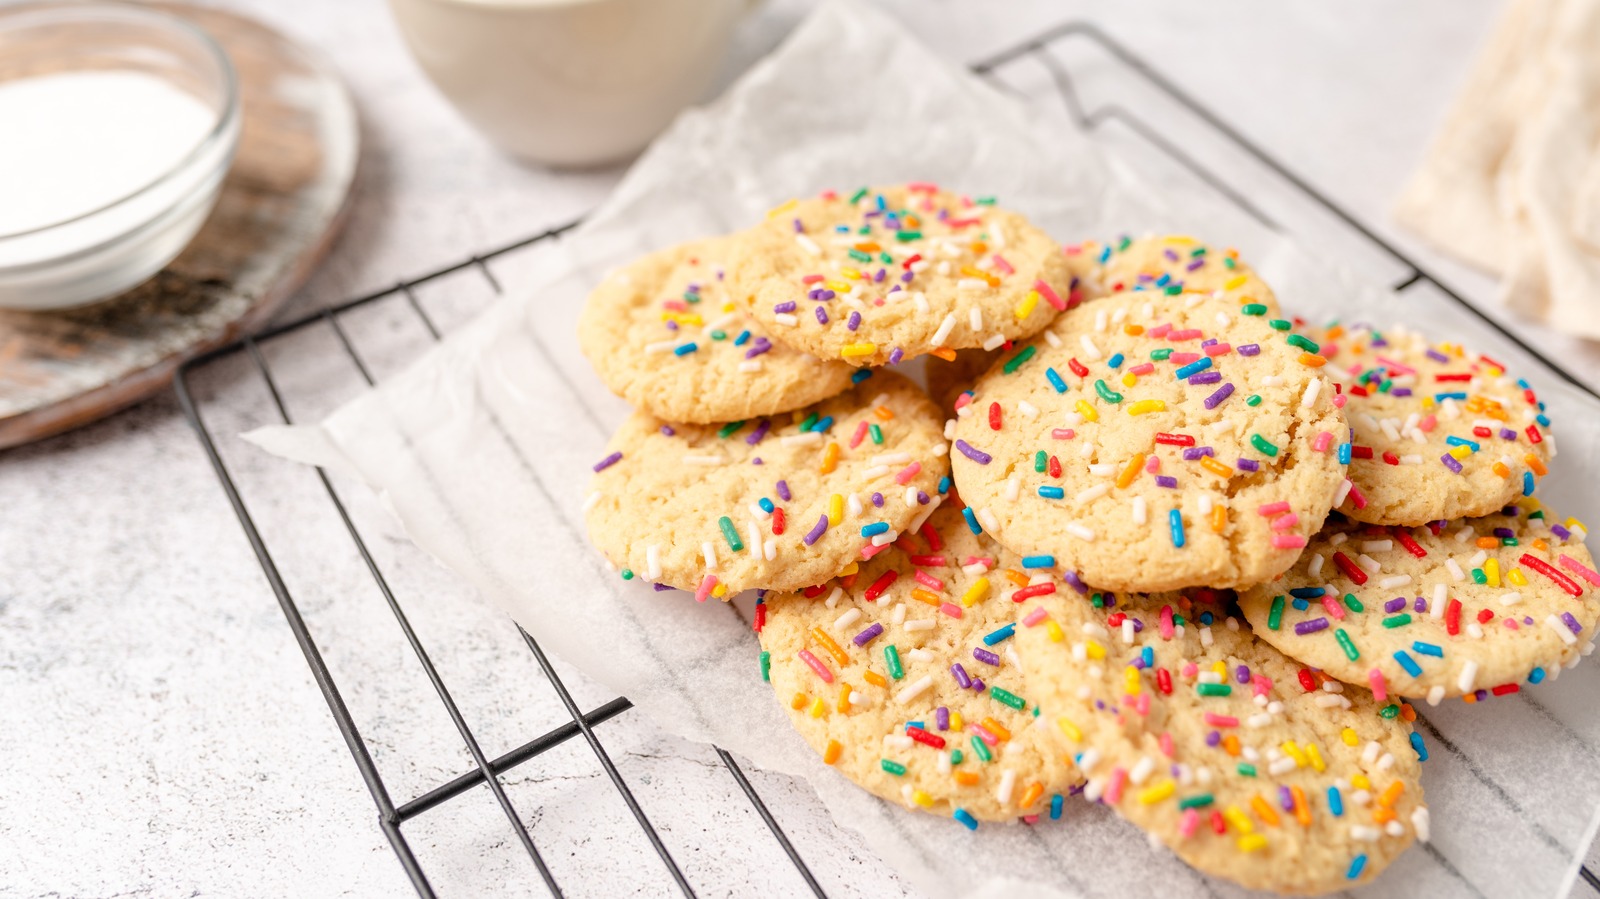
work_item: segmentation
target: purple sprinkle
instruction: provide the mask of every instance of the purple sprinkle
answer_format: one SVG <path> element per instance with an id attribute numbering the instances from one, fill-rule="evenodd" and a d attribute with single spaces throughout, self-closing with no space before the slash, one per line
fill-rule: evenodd
<path id="1" fill-rule="evenodd" d="M 1164 255 L 1170 262 L 1178 262 L 1181 258 L 1177 252 L 1170 248 L 1164 249 Z"/>
<path id="2" fill-rule="evenodd" d="M 847 321 L 847 328 L 851 331 L 856 331 L 861 323 L 861 314 L 857 311 L 852 311 Z"/>
<path id="3" fill-rule="evenodd" d="M 957 439 L 955 443 L 956 448 L 964 455 L 976 463 L 984 465 L 990 464 L 993 456 L 975 448 L 962 439 Z"/>
<path id="4" fill-rule="evenodd" d="M 1214 457 L 1214 449 L 1210 446 L 1198 446 L 1194 447 L 1188 447 L 1183 450 L 1182 457 L 1185 461 L 1196 461 L 1203 457 Z"/>
<path id="5" fill-rule="evenodd" d="M 1134 631 L 1137 634 L 1142 632 L 1145 627 L 1145 624 L 1142 619 L 1130 616 L 1129 620 L 1132 622 Z"/>
<path id="6" fill-rule="evenodd" d="M 887 275 L 886 269 L 880 268 L 875 274 L 873 279 L 875 283 L 882 283 Z"/>
<path id="7" fill-rule="evenodd" d="M 1454 473 L 1459 474 L 1463 471 L 1463 467 L 1460 462 L 1447 453 L 1440 457 L 1441 462 Z"/>
<path id="8" fill-rule="evenodd" d="M 976 647 L 973 651 L 973 657 L 980 661 L 993 666 L 999 666 L 1001 661 L 999 656 L 995 653 L 981 647 Z"/>
<path id="9" fill-rule="evenodd" d="M 904 358 L 904 350 L 900 347 L 897 346 L 892 349 L 887 362 L 892 365 L 897 364 Z"/>
<path id="10" fill-rule="evenodd" d="M 1447 363 L 1450 361 L 1448 356 L 1430 347 L 1426 352 L 1429 358 L 1440 363 Z"/>
<path id="11" fill-rule="evenodd" d="M 1484 702 L 1489 698 L 1489 694 L 1487 690 L 1483 689 L 1479 689 L 1474 692 L 1474 697 L 1477 702 Z"/>
<path id="12" fill-rule="evenodd" d="M 1570 538 L 1571 532 L 1562 525 L 1550 525 L 1550 532 L 1562 540 L 1565 541 Z"/>
<path id="13" fill-rule="evenodd" d="M 1205 740 L 1208 746 L 1214 747 L 1220 744 L 1222 738 L 1220 732 L 1212 729 L 1206 736 Z"/>
<path id="14" fill-rule="evenodd" d="M 1195 271 L 1203 267 L 1205 263 L 1204 257 L 1196 258 L 1185 266 L 1185 270 L 1189 272 Z"/>
<path id="15" fill-rule="evenodd" d="M 986 685 L 981 678 L 972 678 L 972 688 L 975 692 L 982 693 L 986 691 Z"/>
<path id="16" fill-rule="evenodd" d="M 787 502 L 793 500 L 788 486 L 785 480 L 780 480 L 776 482 L 775 488 L 777 493 L 783 501 Z"/>
<path id="17" fill-rule="evenodd" d="M 1395 387 L 1390 390 L 1391 396 L 1402 397 L 1409 397 L 1414 393 L 1410 387 Z"/>
<path id="18" fill-rule="evenodd" d="M 900 276 L 901 283 L 909 283 L 914 277 L 914 273 L 909 270 L 905 270 Z"/>
<path id="19" fill-rule="evenodd" d="M 1527 626 L 1531 626 L 1535 623 L 1533 618 L 1530 616 L 1524 616 L 1523 620 L 1523 624 Z"/>
<path id="20" fill-rule="evenodd" d="M 1326 629 L 1329 625 L 1329 620 L 1325 617 L 1320 617 L 1295 624 L 1295 631 L 1298 636 L 1305 636 Z"/>
<path id="21" fill-rule="evenodd" d="M 830 301 L 838 296 L 832 289 L 821 289 L 818 299 L 824 301 Z"/>
<path id="22" fill-rule="evenodd" d="M 1428 603 L 1426 599 L 1420 596 L 1414 598 L 1413 606 L 1413 610 L 1418 613 L 1424 613 L 1428 611 Z"/>
<path id="23" fill-rule="evenodd" d="M 756 457 L 752 459 L 751 464 L 758 466 L 764 464 L 762 459 L 760 457 Z"/>
<path id="24" fill-rule="evenodd" d="M 884 498 L 881 492 L 874 492 L 871 497 L 871 501 L 875 507 L 881 508 L 884 503 Z"/>
<path id="25" fill-rule="evenodd" d="M 1217 344 L 1218 340 L 1215 338 L 1208 338 L 1203 340 L 1201 344 L 1202 348 L 1212 346 Z"/>
<path id="26" fill-rule="evenodd" d="M 1394 613 L 1402 611 L 1405 607 L 1407 603 L 1405 597 L 1398 597 L 1385 602 L 1384 607 L 1386 613 Z"/>
<path id="27" fill-rule="evenodd" d="M 917 494 L 918 505 L 926 505 L 930 500 L 930 498 L 926 492 L 919 490 Z"/>
<path id="28" fill-rule="evenodd" d="M 751 359 L 770 351 L 773 348 L 771 343 L 766 337 L 759 337 L 745 353 L 744 359 Z"/>
<path id="29" fill-rule="evenodd" d="M 1295 807 L 1291 789 L 1287 786 L 1279 786 L 1280 802 L 1283 811 L 1288 812 L 1293 812 Z"/>
<path id="30" fill-rule="evenodd" d="M 828 527 L 828 516 L 824 514 L 819 517 L 817 524 L 803 537 L 803 543 L 807 546 L 813 545 L 826 531 Z"/>
<path id="31" fill-rule="evenodd" d="M 1132 668 L 1142 670 L 1147 666 L 1142 655 L 1136 657 L 1129 663 Z"/>
<path id="32" fill-rule="evenodd" d="M 1221 372 L 1214 370 L 1197 373 L 1186 380 L 1189 385 L 1205 385 L 1217 383 L 1221 381 L 1222 377 Z"/>
<path id="33" fill-rule="evenodd" d="M 950 714 L 947 707 L 942 706 L 935 709 L 935 725 L 938 730 L 945 731 L 949 730 L 950 718 Z"/>
<path id="34" fill-rule="evenodd" d="M 671 425 L 663 424 L 660 429 L 660 432 L 665 436 L 675 436 L 675 430 Z"/>
<path id="35" fill-rule="evenodd" d="M 1225 383 L 1203 401 L 1206 409 L 1210 410 L 1214 409 L 1227 399 L 1234 391 L 1234 386 L 1230 383 Z"/>
<path id="36" fill-rule="evenodd" d="M 958 662 L 951 665 L 950 670 L 961 689 L 970 688 L 972 681 L 962 665 Z"/>
<path id="37" fill-rule="evenodd" d="M 1088 589 L 1075 571 L 1068 571 L 1063 574 L 1063 578 L 1076 592 L 1087 595 Z M 1107 602 L 1108 608 L 1111 603 Z"/>
<path id="38" fill-rule="evenodd" d="M 1250 668 L 1243 664 L 1236 666 L 1235 673 L 1236 682 L 1242 685 L 1250 683 Z"/>
<path id="39" fill-rule="evenodd" d="M 807 298 L 814 301 L 821 299 L 821 295 L 825 288 L 816 288 L 808 292 Z"/>
<path id="40" fill-rule="evenodd" d="M 1494 536 L 1502 539 L 1515 537 L 1515 533 L 1512 529 L 1504 527 L 1497 527 L 1493 529 Z M 1514 515 L 1517 513 L 1508 513 Z"/>
<path id="41" fill-rule="evenodd" d="M 1574 616 L 1569 612 L 1562 612 L 1561 619 L 1574 634 L 1581 634 L 1583 630 L 1582 626 Z"/>
<path id="42" fill-rule="evenodd" d="M 612 453 L 601 460 L 593 466 L 593 472 L 599 472 L 615 464 L 623 458 L 623 454 L 620 451 Z"/>
<path id="43" fill-rule="evenodd" d="M 798 304 L 794 301 L 786 301 L 774 305 L 773 312 L 777 314 L 790 313 L 794 312 Z"/>
<path id="44" fill-rule="evenodd" d="M 1241 470 L 1251 472 L 1255 472 L 1259 471 L 1260 466 L 1258 462 L 1254 460 L 1243 458 L 1236 459 L 1236 467 Z"/>
<path id="45" fill-rule="evenodd" d="M 771 426 L 771 421 L 768 419 L 762 419 L 758 424 L 755 430 L 746 437 L 747 444 L 753 446 L 759 443 L 769 431 Z"/>
<path id="46" fill-rule="evenodd" d="M 1511 429 L 1502 427 L 1499 432 L 1499 436 L 1504 440 L 1515 441 L 1517 438 L 1517 432 Z"/>
<path id="47" fill-rule="evenodd" d="M 826 325 L 829 321 L 829 317 L 824 307 L 819 305 L 814 308 L 815 316 L 819 323 Z"/>
<path id="48" fill-rule="evenodd" d="M 666 328 L 670 331 L 676 332 L 675 331 L 679 330 L 679 324 L 675 321 L 668 320 L 665 324 Z"/>
<path id="49" fill-rule="evenodd" d="M 795 233 L 804 233 L 804 227 L 801 219 L 796 217 L 793 221 L 793 226 Z"/>
<path id="50" fill-rule="evenodd" d="M 674 588 L 668 585 L 660 583 L 654 583 L 652 586 L 655 592 L 665 592 L 673 590 Z"/>
<path id="51" fill-rule="evenodd" d="M 881 623 L 875 623 L 854 636 L 853 643 L 858 647 L 863 647 L 882 634 L 884 629 Z"/>
<path id="52" fill-rule="evenodd" d="M 1166 475 L 1157 475 L 1155 480 L 1158 487 L 1167 488 L 1177 488 L 1177 480 L 1175 477 Z"/>
<path id="53" fill-rule="evenodd" d="M 1246 344 L 1235 348 L 1236 352 L 1241 356 L 1252 357 L 1258 355 L 1260 351 L 1260 344 Z"/>

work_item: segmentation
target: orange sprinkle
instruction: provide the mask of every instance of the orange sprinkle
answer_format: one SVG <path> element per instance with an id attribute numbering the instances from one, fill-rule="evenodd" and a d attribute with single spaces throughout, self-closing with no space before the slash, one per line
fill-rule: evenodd
<path id="1" fill-rule="evenodd" d="M 802 692 L 796 692 L 791 699 L 790 704 L 791 708 L 795 710 L 803 709 L 808 703 L 808 697 Z"/>
<path id="2" fill-rule="evenodd" d="M 1382 807 L 1391 809 L 1403 793 L 1405 788 L 1403 781 L 1397 779 L 1390 784 L 1377 799 L 1378 804 Z"/>
<path id="3" fill-rule="evenodd" d="M 841 713 L 847 712 L 851 709 L 850 696 L 853 688 L 847 683 L 841 682 L 837 703 L 837 710 Z"/>
<path id="4" fill-rule="evenodd" d="M 812 627 L 811 635 L 835 660 L 841 666 L 849 665 L 849 657 L 835 640 L 819 627 Z"/>
<path id="5" fill-rule="evenodd" d="M 1135 324 L 1126 324 L 1124 327 L 1124 333 L 1129 336 L 1139 336 L 1143 334 L 1144 330 L 1144 326 Z"/>
<path id="6" fill-rule="evenodd" d="M 979 782 L 979 775 L 974 772 L 956 772 L 955 777 L 956 783 L 966 786 L 976 786 Z"/>
<path id="7" fill-rule="evenodd" d="M 924 588 L 919 587 L 912 590 L 911 595 L 914 599 L 936 607 L 942 605 L 942 601 L 938 595 Z"/>
<path id="8" fill-rule="evenodd" d="M 1416 721 L 1416 712 L 1413 706 L 1408 703 L 1400 703 L 1400 715 L 1401 719 L 1410 722 Z"/>
<path id="9" fill-rule="evenodd" d="M 1222 533 L 1226 527 L 1228 519 L 1228 512 L 1226 507 L 1221 505 L 1215 505 L 1212 510 L 1211 517 L 1211 522 L 1212 530 L 1216 533 Z"/>
<path id="10" fill-rule="evenodd" d="M 1395 819 L 1397 817 L 1396 812 L 1392 809 L 1379 807 L 1373 810 L 1372 816 L 1375 823 L 1383 824 Z"/>
<path id="11" fill-rule="evenodd" d="M 980 256 L 987 252 L 987 243 L 981 240 L 975 240 L 970 245 L 972 252 Z"/>
<path id="12" fill-rule="evenodd" d="M 1542 537 L 1533 541 L 1531 545 L 1535 548 L 1542 552 L 1548 552 L 1548 544 Z"/>
<path id="13" fill-rule="evenodd" d="M 878 418 L 886 421 L 894 418 L 895 414 L 893 410 L 881 405 L 874 409 L 874 413 Z"/>
<path id="14" fill-rule="evenodd" d="M 1142 453 L 1137 453 L 1130 459 L 1115 481 L 1117 488 L 1125 488 L 1130 486 L 1144 466 L 1146 455 Z"/>
<path id="15" fill-rule="evenodd" d="M 822 462 L 820 468 L 821 474 L 828 474 L 834 472 L 837 466 L 840 454 L 840 448 L 838 442 L 830 442 L 824 451 Z"/>
<path id="16" fill-rule="evenodd" d="M 1239 756 L 1241 749 L 1240 741 L 1237 736 L 1231 734 L 1223 738 L 1222 745 L 1227 753 L 1232 756 Z"/>
<path id="17" fill-rule="evenodd" d="M 1019 587 L 1024 587 L 1028 585 L 1029 580 L 1028 576 L 1019 571 L 1012 569 L 1004 569 L 1003 572 L 1007 578 L 1015 585 Z"/>
<path id="18" fill-rule="evenodd" d="M 869 671 L 863 672 L 863 679 L 869 683 L 882 688 L 886 688 L 888 684 L 887 679 L 882 675 L 874 671 Z"/>
<path id="19" fill-rule="evenodd" d="M 1281 820 L 1276 810 L 1258 793 L 1253 796 L 1250 801 L 1251 807 L 1266 824 L 1275 827 L 1280 826 Z"/>
<path id="20" fill-rule="evenodd" d="M 872 241 L 859 243 L 854 246 L 855 249 L 862 252 L 871 253 L 877 252 L 881 249 L 880 245 Z"/>
<path id="21" fill-rule="evenodd" d="M 1309 827 L 1311 823 L 1311 815 L 1304 791 L 1300 786 L 1296 785 L 1291 787 L 1295 819 L 1304 827 Z"/>
<path id="22" fill-rule="evenodd" d="M 948 362 L 953 362 L 957 357 L 955 350 L 945 347 L 939 347 L 931 350 L 929 354 Z"/>
<path id="23" fill-rule="evenodd" d="M 1494 473 L 1503 479 L 1510 477 L 1510 470 L 1504 463 L 1497 461 L 1491 466 Z"/>
<path id="24" fill-rule="evenodd" d="M 1336 325 L 1327 329 L 1324 333 L 1324 340 L 1336 340 L 1341 337 L 1346 333 L 1342 325 Z"/>
<path id="25" fill-rule="evenodd" d="M 1303 352 L 1298 358 L 1298 362 L 1303 365 L 1309 367 L 1321 367 L 1327 362 L 1326 358 L 1320 355 L 1308 352 Z"/>
<path id="26" fill-rule="evenodd" d="M 842 746 L 837 740 L 829 740 L 823 755 L 824 762 L 829 765 L 833 765 L 838 761 L 842 754 Z"/>
<path id="27" fill-rule="evenodd" d="M 1542 477 L 1547 474 L 1548 470 L 1544 463 L 1535 455 L 1530 453 L 1524 456 L 1524 461 L 1536 476 Z"/>
<path id="28" fill-rule="evenodd" d="M 1229 466 L 1209 456 L 1202 456 L 1200 461 L 1201 467 L 1212 473 L 1222 477 L 1230 477 L 1233 473 L 1233 469 Z"/>
<path id="29" fill-rule="evenodd" d="M 1019 803 L 1019 807 L 1025 809 L 1031 807 L 1041 799 L 1044 793 L 1044 787 L 1042 783 L 1038 782 L 1031 782 L 1024 792 Z"/>
<path id="30" fill-rule="evenodd" d="M 1010 731 L 998 722 L 992 718 L 986 717 L 980 722 L 981 726 L 993 733 L 1002 742 L 1009 740 L 1012 736 Z"/>
<path id="31" fill-rule="evenodd" d="M 1476 539 L 1475 544 L 1479 549 L 1494 549 L 1500 546 L 1500 539 L 1493 537 L 1480 537 Z"/>

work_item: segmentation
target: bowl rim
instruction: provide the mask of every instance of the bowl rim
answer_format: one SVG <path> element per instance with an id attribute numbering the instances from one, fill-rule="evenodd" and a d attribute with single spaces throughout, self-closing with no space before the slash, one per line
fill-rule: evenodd
<path id="1" fill-rule="evenodd" d="M 168 11 L 121 0 L 28 0 L 22 3 L 0 6 L 0 28 L 13 19 L 25 19 L 48 13 L 70 14 L 60 24 L 77 24 L 87 21 L 116 22 L 132 21 L 180 33 L 196 42 L 211 59 L 221 75 L 223 102 L 214 124 L 204 137 L 164 172 L 147 183 L 92 210 L 26 230 L 0 233 L 0 242 L 30 238 L 94 218 L 132 201 L 176 179 L 221 144 L 231 142 L 237 138 L 242 109 L 237 72 L 230 56 L 217 40 L 198 25 Z M 225 166 L 231 163 L 232 151 L 223 153 Z M 49 261 L 80 255 L 83 249 Z"/>

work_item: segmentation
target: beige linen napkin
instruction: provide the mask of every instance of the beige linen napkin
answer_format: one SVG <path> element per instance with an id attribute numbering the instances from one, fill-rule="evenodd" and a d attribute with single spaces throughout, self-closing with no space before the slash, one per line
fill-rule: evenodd
<path id="1" fill-rule="evenodd" d="M 1395 211 L 1397 220 L 1441 249 L 1502 277 L 1502 301 L 1512 308 L 1569 333 L 1600 339 L 1600 0 L 1513 0 L 1419 170 L 1404 192 Z"/>

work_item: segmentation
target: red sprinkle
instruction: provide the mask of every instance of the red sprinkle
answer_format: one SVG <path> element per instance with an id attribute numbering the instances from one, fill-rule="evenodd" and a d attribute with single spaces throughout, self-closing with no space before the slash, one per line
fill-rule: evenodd
<path id="1" fill-rule="evenodd" d="M 1373 458 L 1373 448 L 1366 446 L 1352 445 L 1352 458 L 1359 459 L 1369 459 Z"/>
<path id="2" fill-rule="evenodd" d="M 1582 589 L 1576 582 L 1542 560 L 1525 552 L 1519 559 L 1520 563 L 1544 575 L 1553 581 L 1565 592 L 1576 597 L 1582 597 Z"/>
<path id="3" fill-rule="evenodd" d="M 1302 667 L 1298 672 L 1298 678 L 1301 685 L 1307 692 L 1314 692 L 1317 688 L 1316 681 L 1310 670 Z"/>
<path id="4" fill-rule="evenodd" d="M 1495 696 L 1502 696 L 1517 693 L 1520 689 L 1519 685 L 1514 683 L 1510 683 L 1492 687 L 1490 692 Z"/>
<path id="5" fill-rule="evenodd" d="M 945 748 L 946 740 L 942 737 L 928 732 L 915 726 L 906 728 L 906 734 L 916 741 L 937 749 Z"/>
<path id="6" fill-rule="evenodd" d="M 1393 530 L 1394 537 L 1413 557 L 1422 558 L 1427 556 L 1426 550 L 1416 542 L 1407 529 L 1398 527 Z"/>
<path id="7" fill-rule="evenodd" d="M 775 535 L 783 535 L 785 528 L 785 515 L 783 509 L 781 508 L 775 508 L 772 517 L 772 533 Z"/>
<path id="8" fill-rule="evenodd" d="M 767 611 L 766 604 L 762 603 L 755 606 L 753 625 L 753 630 L 758 633 L 762 631 L 766 623 Z"/>
<path id="9" fill-rule="evenodd" d="M 949 564 L 947 559 L 941 555 L 911 555 L 909 560 L 913 566 L 922 567 L 945 567 Z"/>
<path id="10" fill-rule="evenodd" d="M 1399 459 L 1397 455 L 1389 450 L 1382 453 L 1382 458 L 1384 462 L 1390 465 L 1397 466 L 1399 463 Z"/>
<path id="11" fill-rule="evenodd" d="M 898 578 L 898 571 L 891 569 L 879 576 L 864 592 L 863 599 L 869 602 L 873 602 L 887 590 Z"/>
<path id="12" fill-rule="evenodd" d="M 1333 561 L 1349 579 L 1358 586 L 1366 584 L 1368 577 L 1367 573 L 1341 552 L 1334 552 Z"/>
<path id="13" fill-rule="evenodd" d="M 1538 427 L 1530 424 L 1525 431 L 1531 443 L 1536 444 L 1541 443 L 1543 439 Z"/>
<path id="14" fill-rule="evenodd" d="M 1452 636 L 1458 636 L 1460 632 L 1460 621 L 1462 609 L 1462 604 L 1458 599 L 1450 598 L 1445 613 L 1445 618 L 1447 633 Z"/>
<path id="15" fill-rule="evenodd" d="M 1162 432 L 1158 432 L 1154 439 L 1156 444 L 1187 447 L 1195 445 L 1195 438 L 1189 435 L 1173 434 Z"/>
<path id="16" fill-rule="evenodd" d="M 1062 466 L 1059 460 L 1056 456 L 1052 455 L 1048 458 L 1047 469 L 1048 475 L 1053 478 L 1060 478 L 1062 475 Z"/>
<path id="17" fill-rule="evenodd" d="M 1483 624 L 1487 623 L 1495 618 L 1495 613 L 1490 609 L 1486 608 L 1479 611 L 1476 616 L 1478 623 Z"/>
<path id="18" fill-rule="evenodd" d="M 942 540 L 936 530 L 928 523 L 924 523 L 919 532 L 924 539 L 928 542 L 930 552 L 937 553 L 941 551 L 943 547 Z"/>
<path id="19" fill-rule="evenodd" d="M 1079 377 L 1086 377 L 1090 371 L 1084 366 L 1074 357 L 1068 360 L 1069 369 Z"/>
<path id="20" fill-rule="evenodd" d="M 1170 695 L 1172 692 L 1172 685 L 1171 676 L 1168 670 L 1164 668 L 1157 668 L 1157 688 L 1164 694 Z"/>
<path id="21" fill-rule="evenodd" d="M 805 588 L 802 592 L 806 598 L 815 598 L 825 592 L 826 588 L 826 584 L 820 584 Z"/>
<path id="22" fill-rule="evenodd" d="M 1056 593 L 1056 584 L 1051 582 L 1027 586 L 1018 590 L 1012 595 L 1013 602 L 1021 602 L 1034 597 Z"/>
<path id="23" fill-rule="evenodd" d="M 1002 429 L 1002 408 L 998 402 L 991 402 L 988 412 L 988 418 L 989 424 L 992 430 L 998 431 Z"/>

